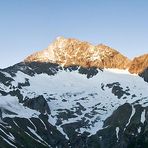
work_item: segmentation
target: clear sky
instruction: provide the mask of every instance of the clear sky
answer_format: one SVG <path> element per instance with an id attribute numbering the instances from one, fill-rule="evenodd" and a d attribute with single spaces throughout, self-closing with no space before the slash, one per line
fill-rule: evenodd
<path id="1" fill-rule="evenodd" d="M 34 52 L 45 48 L 58 36 L 71 37 L 90 42 L 90 43 L 97 44 L 103 43 L 118 50 L 119 51 L 130 58 L 146 53 L 148 53 L 148 0 L 0 0 L 0 68 L 6 67 L 21 61 L 27 56 Z"/>

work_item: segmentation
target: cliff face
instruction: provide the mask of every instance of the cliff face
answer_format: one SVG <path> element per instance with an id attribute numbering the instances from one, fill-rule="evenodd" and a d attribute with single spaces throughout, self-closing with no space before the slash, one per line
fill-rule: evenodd
<path id="1" fill-rule="evenodd" d="M 130 65 L 129 72 L 132 73 L 136 73 L 140 74 L 141 73 L 147 68 L 148 68 L 148 54 L 144 54 L 144 55 L 137 57 L 134 58 Z"/>
<path id="2" fill-rule="evenodd" d="M 79 65 L 85 67 L 92 67 L 111 68 L 126 69 L 128 66 L 130 62 L 130 60 L 114 49 L 102 44 L 95 46 L 87 42 L 83 42 L 75 39 L 67 39 L 62 37 L 58 37 L 47 49 L 37 52 L 33 54 L 25 59 L 25 62 L 51 62 L 60 64 L 66 67 L 66 66 L 75 65 Z"/>

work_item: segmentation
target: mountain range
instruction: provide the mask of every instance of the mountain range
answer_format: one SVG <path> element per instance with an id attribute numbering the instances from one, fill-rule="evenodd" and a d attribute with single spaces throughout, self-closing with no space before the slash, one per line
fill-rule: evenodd
<path id="1" fill-rule="evenodd" d="M 89 43 L 70 38 L 58 37 L 55 41 L 48 46 L 48 48 L 34 53 L 23 60 L 19 63 L 4 69 L 0 69 L 0 148 L 73 148 L 148 148 L 148 54 L 130 59 L 114 49 L 102 44 L 95 46 Z"/>

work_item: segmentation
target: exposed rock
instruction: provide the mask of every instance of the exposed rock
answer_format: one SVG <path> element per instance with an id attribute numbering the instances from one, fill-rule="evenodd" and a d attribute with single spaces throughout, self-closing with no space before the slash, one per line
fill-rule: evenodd
<path id="1" fill-rule="evenodd" d="M 145 81 L 148 82 L 148 68 L 146 69 L 141 73 L 139 75 L 144 78 Z"/>
<path id="2" fill-rule="evenodd" d="M 68 143 L 68 142 L 62 134 L 58 131 L 56 127 L 51 125 L 48 121 L 48 117 L 47 119 L 46 116 L 42 114 L 39 118 L 30 118 L 30 119 L 14 117 L 16 118 L 5 118 L 4 121 L 9 126 L 3 125 L 5 124 L 0 124 L 0 147 L 3 148 L 17 147 L 20 148 L 69 148 Z M 7 139 L 9 140 L 4 140 L 4 138 Z"/>
<path id="3" fill-rule="evenodd" d="M 110 68 L 114 68 L 125 69 L 129 66 L 130 60 L 114 49 L 102 44 L 95 46 L 87 42 L 83 42 L 75 39 L 67 39 L 62 37 L 58 37 L 47 49 L 37 52 L 33 54 L 25 59 L 25 62 L 48 62 L 57 63 L 62 65 L 66 67 L 66 66 L 77 65 L 84 67 L 89 67 Z"/>
<path id="4" fill-rule="evenodd" d="M 48 105 L 44 97 L 42 96 L 38 96 L 38 97 L 30 99 L 31 98 L 29 98 L 25 100 L 24 99 L 24 104 L 23 105 L 28 107 L 32 109 L 34 109 L 41 112 L 42 113 L 46 113 L 50 114 L 50 110 Z"/>
<path id="5" fill-rule="evenodd" d="M 143 72 L 147 67 L 148 69 L 148 54 L 144 54 L 144 55 L 134 58 L 132 62 L 131 63 L 129 70 L 130 73 L 136 73 L 137 74 L 138 73 L 139 74 Z"/>
<path id="6" fill-rule="evenodd" d="M 116 96 L 118 97 L 119 100 L 123 95 L 128 96 L 126 95 L 130 95 L 128 86 L 124 91 L 123 89 L 118 82 L 115 82 L 111 84 L 108 84 L 105 86 L 111 89 L 112 89 L 112 93 Z"/>
<path id="7" fill-rule="evenodd" d="M 110 68 L 127 69 L 129 69 L 129 72 L 138 74 L 143 72 L 148 66 L 148 54 L 143 55 L 135 58 L 132 61 L 114 49 L 102 44 L 95 46 L 87 42 L 77 40 L 77 39 L 70 38 L 58 37 L 55 41 L 48 46 L 48 48 L 41 51 L 35 53 L 27 57 L 24 61 L 28 63 L 34 62 L 45 63 L 56 63 L 66 67 L 74 65 L 78 65 L 84 67 Z"/>

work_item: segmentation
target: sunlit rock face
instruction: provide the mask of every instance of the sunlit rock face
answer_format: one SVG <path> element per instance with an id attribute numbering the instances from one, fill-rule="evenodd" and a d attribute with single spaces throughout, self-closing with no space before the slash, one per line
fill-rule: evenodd
<path id="1" fill-rule="evenodd" d="M 48 48 L 41 51 L 35 53 L 25 59 L 25 62 L 51 62 L 60 64 L 64 66 L 77 65 L 79 65 L 85 67 L 93 67 L 110 68 L 127 69 L 128 65 L 129 67 L 130 60 L 114 49 L 102 44 L 95 46 L 87 42 L 83 42 L 76 39 L 68 38 L 69 39 L 62 37 L 58 37 L 53 43 L 48 46 Z"/>
<path id="2" fill-rule="evenodd" d="M 129 70 L 130 73 L 142 73 L 147 67 L 148 69 L 148 54 L 144 54 L 144 55 L 137 57 L 135 57 L 131 63 Z"/>

